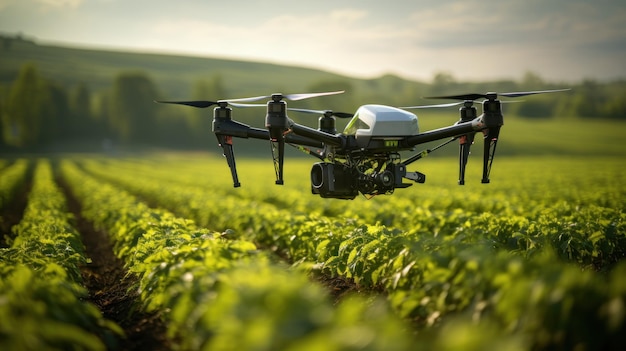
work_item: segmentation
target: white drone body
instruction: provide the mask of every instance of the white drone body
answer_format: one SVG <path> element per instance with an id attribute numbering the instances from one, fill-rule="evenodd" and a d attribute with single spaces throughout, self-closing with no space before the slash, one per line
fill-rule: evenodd
<path id="1" fill-rule="evenodd" d="M 412 113 L 398 108 L 382 105 L 369 104 L 359 107 L 354 116 L 347 125 L 343 134 L 348 135 L 354 135 L 358 146 L 365 148 L 374 140 L 383 140 L 390 143 L 411 136 L 419 134 L 418 119 L 416 115 Z"/>

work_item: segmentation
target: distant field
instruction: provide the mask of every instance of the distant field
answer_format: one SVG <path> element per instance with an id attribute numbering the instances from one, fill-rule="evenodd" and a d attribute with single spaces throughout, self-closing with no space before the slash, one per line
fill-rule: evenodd
<path id="1" fill-rule="evenodd" d="M 531 119 L 505 115 L 504 125 L 501 130 L 496 158 L 505 155 L 547 155 L 576 157 L 597 155 L 602 156 L 621 156 L 626 157 L 626 122 L 575 118 Z M 418 113 L 420 132 L 451 125 L 458 120 L 456 109 L 450 109 L 449 113 Z M 271 160 L 269 145 L 263 145 L 263 141 L 257 140 L 241 140 L 235 139 L 235 150 L 243 155 L 266 156 Z M 430 157 L 456 156 L 458 152 L 458 144 L 453 143 L 432 153 Z M 478 161 L 482 156 L 483 141 L 478 134 L 473 147 L 471 159 Z M 316 118 L 307 119 L 294 115 L 300 123 L 316 128 Z M 209 143 L 207 148 L 209 152 L 220 152 L 216 144 Z M 439 143 L 434 142 L 426 145 L 417 146 L 416 151 L 431 147 Z M 337 130 L 342 131 L 346 121 L 340 120 L 337 124 Z M 304 154 L 288 148 L 290 155 L 297 157 Z M 262 127 L 263 116 L 259 116 L 260 123 L 257 127 Z"/>
<path id="2" fill-rule="evenodd" d="M 626 156 L 626 123 L 619 121 L 597 120 L 591 119 L 567 118 L 530 119 L 507 115 L 505 111 L 504 125 L 501 130 L 497 150 L 499 154 L 534 155 L 557 155 L 571 156 L 594 155 L 605 155 Z M 454 109 L 449 113 L 424 113 L 418 114 L 421 131 L 445 126 L 454 123 L 457 119 Z M 482 140 L 478 135 L 475 141 L 473 155 L 482 154 Z M 449 156 L 455 153 L 448 153 Z M 448 145 L 448 150 L 452 147 Z"/>

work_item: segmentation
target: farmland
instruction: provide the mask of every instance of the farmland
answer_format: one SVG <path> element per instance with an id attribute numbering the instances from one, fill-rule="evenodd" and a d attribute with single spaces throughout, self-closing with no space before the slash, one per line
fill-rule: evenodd
<path id="1" fill-rule="evenodd" d="M 427 183 L 368 200 L 360 197 L 352 201 L 322 199 L 309 193 L 310 160 L 298 158 L 287 160 L 284 187 L 274 186 L 272 163 L 258 158 L 237 159 L 242 188 L 233 188 L 224 160 L 212 154 L 159 153 L 119 155 L 68 155 L 51 157 L 6 159 L 1 162 L 3 234 L 1 266 L 2 321 L 0 345 L 3 349 L 49 347 L 84 349 L 127 349 L 151 344 L 153 349 L 269 350 L 284 349 L 374 350 L 437 349 L 615 349 L 624 344 L 625 315 L 626 187 L 622 157 L 503 157 L 495 161 L 491 185 L 480 184 L 478 163 L 469 163 L 466 186 L 456 186 L 455 158 L 431 158 L 414 167 L 427 175 Z M 105 296 L 122 295 L 122 303 L 107 307 Z M 106 262 L 101 257 L 107 249 L 112 257 Z"/>

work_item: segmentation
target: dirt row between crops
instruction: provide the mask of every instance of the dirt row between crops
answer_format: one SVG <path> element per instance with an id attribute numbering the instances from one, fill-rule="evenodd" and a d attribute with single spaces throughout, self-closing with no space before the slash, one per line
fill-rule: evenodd
<path id="1" fill-rule="evenodd" d="M 28 194 L 29 194 L 32 187 L 32 179 L 34 168 L 31 164 L 25 175 L 26 180 L 22 186 L 17 189 L 13 199 L 6 207 L 0 210 L 0 248 L 6 248 L 8 245 L 5 238 L 13 238 L 12 227 L 18 224 L 23 216 L 27 203 Z"/>
<path id="2" fill-rule="evenodd" d="M 384 293 L 382 289 L 375 289 L 371 291 L 362 291 L 354 281 L 353 279 L 339 276 L 333 277 L 323 274 L 314 274 L 311 278 L 313 282 L 318 283 L 327 288 L 330 296 L 335 304 L 339 303 L 344 297 L 354 294 L 366 294 L 373 292 L 380 294 Z M 264 250 L 272 253 L 277 256 L 279 260 L 292 264 L 293 262 L 289 257 L 270 247 L 264 245 L 258 242 L 253 242 L 260 250 Z M 139 194 L 131 192 L 130 193 L 146 204 L 151 208 L 163 208 L 155 201 L 144 197 Z M 184 217 L 176 208 L 164 208 L 174 214 L 174 215 Z M 78 165 L 82 171 L 103 181 L 103 179 L 91 173 L 87 170 Z M 123 184 L 112 182 L 116 186 L 123 187 Z"/>
<path id="3" fill-rule="evenodd" d="M 139 310 L 139 295 L 131 289 L 137 278 L 126 271 L 123 262 L 114 255 L 112 245 L 104 232 L 95 229 L 91 222 L 82 217 L 80 204 L 70 191 L 68 185 L 60 176 L 56 180 L 64 193 L 68 202 L 68 207 L 76 220 L 75 225 L 82 237 L 86 255 L 92 262 L 81 268 L 84 284 L 89 292 L 89 301 L 99 308 L 104 317 L 117 323 L 125 331 L 126 339 L 120 340 L 116 350 L 153 350 L 157 351 L 170 350 L 172 345 L 166 336 L 166 326 L 158 314 L 149 314 Z"/>

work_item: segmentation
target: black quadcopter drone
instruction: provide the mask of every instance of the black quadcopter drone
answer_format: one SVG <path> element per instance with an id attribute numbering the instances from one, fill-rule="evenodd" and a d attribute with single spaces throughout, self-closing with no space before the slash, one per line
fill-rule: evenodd
<path id="1" fill-rule="evenodd" d="M 276 175 L 276 184 L 283 185 L 284 148 L 286 143 L 322 160 L 313 165 L 311 172 L 312 193 L 325 198 L 353 199 L 360 193 L 367 197 L 383 194 L 392 194 L 396 188 L 407 188 L 413 184 L 402 182 L 406 179 L 418 183 L 425 183 L 425 175 L 419 172 L 408 172 L 407 166 L 439 148 L 455 140 L 459 139 L 459 184 L 464 185 L 465 170 L 471 146 L 477 132 L 482 132 L 484 141 L 482 183 L 490 183 L 489 176 L 503 119 L 501 103 L 497 96 L 514 97 L 564 91 L 568 89 L 523 92 L 474 94 L 427 97 L 434 99 L 453 99 L 462 101 L 448 104 L 421 106 L 395 107 L 371 104 L 360 106 L 354 114 L 321 110 L 289 108 L 284 100 L 298 101 L 309 98 L 343 93 L 343 91 L 283 95 L 278 93 L 267 96 L 211 101 L 155 101 L 159 103 L 179 104 L 200 108 L 214 107 L 212 128 L 227 160 L 235 188 L 240 186 L 237 174 L 232 137 L 270 140 Z M 436 107 L 449 107 L 460 104 L 460 120 L 453 125 L 420 133 L 417 116 L 405 110 Z M 245 107 L 267 106 L 265 129 L 255 128 L 232 119 L 232 109 L 228 106 Z M 321 114 L 317 130 L 297 123 L 287 117 L 287 110 L 300 112 Z M 451 138 L 442 144 L 418 153 L 402 161 L 399 151 L 414 151 L 415 146 L 445 138 Z M 337 133 L 335 126 L 336 118 L 351 118 L 343 133 Z M 483 114 L 479 115 L 473 104 L 476 99 L 482 99 Z M 265 105 L 243 104 L 270 98 Z"/>

